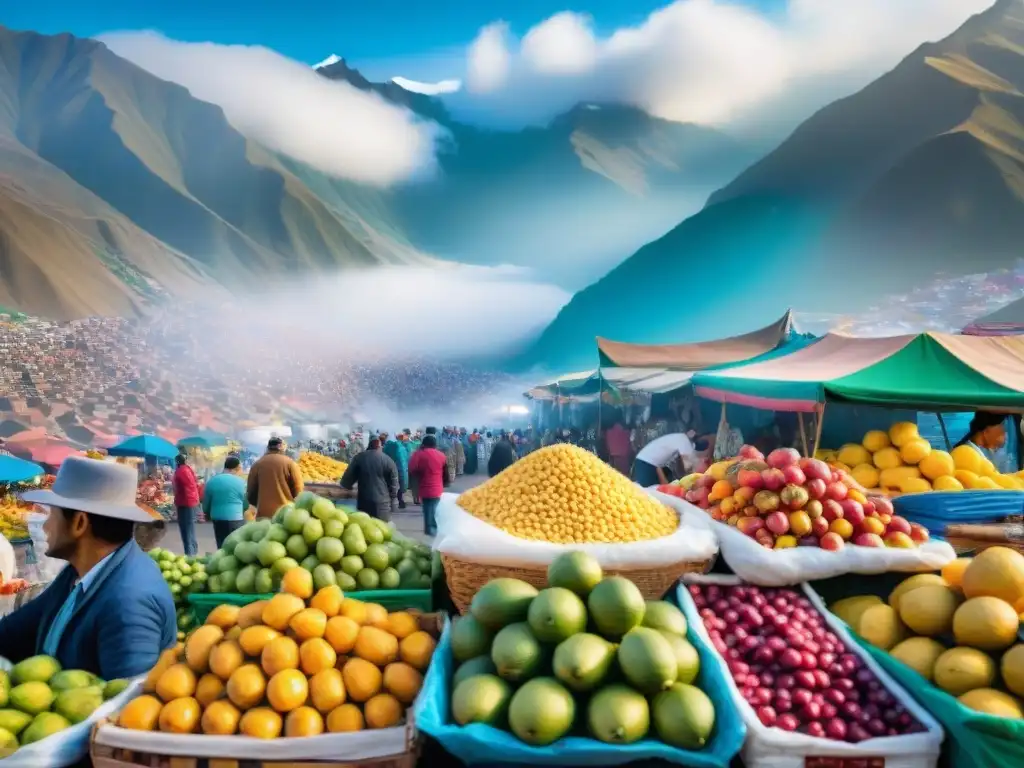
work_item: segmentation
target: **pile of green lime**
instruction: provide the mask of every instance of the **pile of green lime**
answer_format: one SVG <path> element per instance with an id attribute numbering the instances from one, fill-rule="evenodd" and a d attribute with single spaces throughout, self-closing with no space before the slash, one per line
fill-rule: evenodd
<path id="1" fill-rule="evenodd" d="M 22 746 L 31 744 L 88 719 L 103 702 L 119 694 L 128 687 L 128 680 L 113 680 L 106 682 L 91 673 L 81 670 L 63 670 L 59 662 L 50 656 L 38 655 L 19 662 L 9 672 L 0 672 L 0 758 L 5 757 Z"/>
<path id="2" fill-rule="evenodd" d="M 149 555 L 159 566 L 174 599 L 177 617 L 178 639 L 183 640 L 186 633 L 193 627 L 193 616 L 188 606 L 188 595 L 207 591 L 208 577 L 205 559 L 201 557 L 178 555 L 162 548 L 155 548 L 149 551 Z"/>
<path id="3" fill-rule="evenodd" d="M 508 730 L 525 743 L 535 746 L 549 745 L 572 733 L 614 745 L 630 744 L 645 738 L 656 738 L 672 746 L 693 751 L 703 748 L 714 733 L 715 707 L 696 683 L 700 668 L 699 653 L 687 639 L 687 623 L 680 609 L 665 601 L 646 601 L 634 583 L 620 576 L 605 577 L 596 559 L 576 550 L 557 557 L 548 568 L 547 588 L 539 591 L 521 579 L 497 578 L 484 585 L 473 598 L 468 614 L 454 621 L 449 638 L 456 666 L 452 682 L 452 715 L 458 725 L 481 723 Z"/>
<path id="4" fill-rule="evenodd" d="M 209 574 L 208 588 L 211 593 L 265 594 L 278 591 L 283 575 L 293 568 L 301 567 L 311 572 L 316 590 L 334 584 L 346 591 L 413 589 L 430 589 L 434 567 L 431 550 L 422 544 L 400 536 L 390 525 L 361 512 L 348 512 L 331 501 L 310 492 L 303 492 L 292 503 L 282 506 L 273 517 L 248 523 L 229 535 L 221 548 L 210 557 L 206 569 Z"/>

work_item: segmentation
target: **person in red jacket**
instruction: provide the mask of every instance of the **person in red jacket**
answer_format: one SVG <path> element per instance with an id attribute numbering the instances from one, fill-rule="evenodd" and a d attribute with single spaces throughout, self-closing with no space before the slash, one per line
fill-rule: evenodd
<path id="1" fill-rule="evenodd" d="M 193 470 L 187 463 L 187 459 L 185 455 L 180 454 L 175 457 L 176 467 L 172 480 L 172 486 L 179 529 L 185 555 L 195 555 L 199 552 L 195 534 L 195 519 L 200 502 L 200 496 L 197 478 Z"/>
<path id="2" fill-rule="evenodd" d="M 409 475 L 417 477 L 420 496 L 422 503 L 425 535 L 436 536 L 436 513 L 443 490 L 450 480 L 448 473 L 448 463 L 446 455 L 437 449 L 437 439 L 435 435 L 429 434 L 424 436 L 421 447 L 413 453 L 409 463 Z"/>

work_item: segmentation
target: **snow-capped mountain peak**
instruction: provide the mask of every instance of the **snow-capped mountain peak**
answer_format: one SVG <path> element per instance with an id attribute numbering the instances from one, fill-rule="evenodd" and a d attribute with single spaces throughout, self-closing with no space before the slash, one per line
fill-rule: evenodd
<path id="1" fill-rule="evenodd" d="M 401 77 L 393 77 L 390 81 L 407 91 L 420 94 L 433 96 L 445 94 L 454 93 L 460 90 L 462 85 L 461 81 L 456 79 L 446 80 L 434 83 L 425 83 L 416 81 Z"/>
<path id="2" fill-rule="evenodd" d="M 330 66 L 337 63 L 343 59 L 341 57 L 335 54 L 332 54 L 326 58 L 313 66 L 313 69 L 319 69 Z"/>

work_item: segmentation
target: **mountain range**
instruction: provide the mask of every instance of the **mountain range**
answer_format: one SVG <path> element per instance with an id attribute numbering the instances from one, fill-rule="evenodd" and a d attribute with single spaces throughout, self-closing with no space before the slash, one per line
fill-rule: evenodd
<path id="1" fill-rule="evenodd" d="M 751 162 L 751 151 L 719 131 L 664 121 L 621 105 L 582 105 L 544 127 L 512 132 L 482 130 L 451 118 L 440 99 L 406 90 L 396 83 L 371 83 L 340 59 L 318 69 L 319 75 L 370 91 L 441 125 L 447 137 L 439 155 L 440 174 L 428 181 L 381 189 L 335 178 L 283 156 L 239 132 L 219 108 L 117 56 L 101 43 L 64 34 L 51 36 L 0 28 L 0 306 L 58 319 L 97 315 L 137 316 L 154 301 L 243 291 L 282 277 L 385 265 L 436 265 L 440 262 L 536 267 L 538 279 L 578 287 L 700 205 L 710 191 Z"/>
<path id="2" fill-rule="evenodd" d="M 1001 0 L 940 42 L 922 45 L 892 70 L 857 93 L 826 106 L 803 123 L 776 148 L 709 197 L 706 205 L 663 237 L 644 246 L 610 272 L 574 296 L 522 360 L 524 365 L 566 370 L 596 363 L 595 336 L 644 343 L 697 340 L 730 335 L 757 327 L 791 307 L 810 312 L 855 313 L 904 294 L 921 281 L 1008 268 L 1021 256 L 1024 239 L 1024 0 Z"/>

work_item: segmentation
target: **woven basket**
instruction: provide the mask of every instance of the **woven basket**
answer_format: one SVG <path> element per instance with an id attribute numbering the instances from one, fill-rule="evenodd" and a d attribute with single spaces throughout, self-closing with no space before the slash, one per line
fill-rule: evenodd
<path id="1" fill-rule="evenodd" d="M 509 566 L 477 563 L 442 553 L 441 558 L 450 595 L 460 613 L 465 613 L 474 595 L 489 581 L 503 577 L 520 579 L 540 589 L 547 587 L 547 565 L 535 565 Z M 605 569 L 605 574 L 623 576 L 636 584 L 645 599 L 661 599 L 679 580 L 686 573 L 707 573 L 713 564 L 714 558 L 701 561 L 683 561 L 672 564 L 652 567 L 636 567 L 625 569 Z"/>

